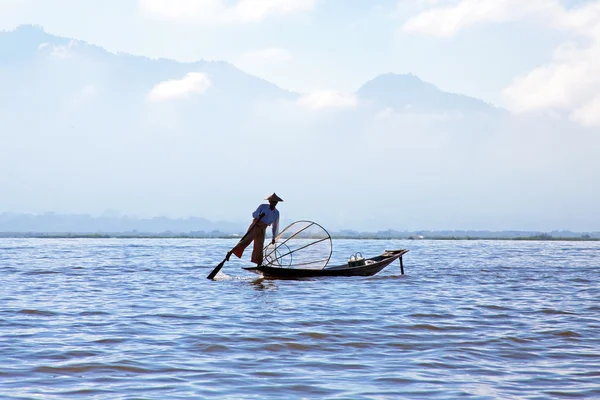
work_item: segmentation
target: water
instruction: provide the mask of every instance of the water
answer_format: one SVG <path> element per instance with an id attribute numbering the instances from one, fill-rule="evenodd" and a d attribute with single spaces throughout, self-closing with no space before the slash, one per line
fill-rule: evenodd
<path id="1" fill-rule="evenodd" d="M 460 398 L 497 399 L 600 398 L 600 242 L 441 241 L 378 241 L 334 240 L 333 264 L 342 263 L 358 250 L 366 257 L 380 254 L 384 249 L 410 248 L 404 259 L 405 275 L 401 276 L 398 261 L 374 277 L 326 278 L 296 281 L 264 280 L 239 268 L 250 263 L 232 258 L 218 282 L 204 279 L 235 243 L 229 240 L 95 239 L 0 239 L 0 399 L 178 399 L 195 398 L 248 399 L 317 398 L 372 399 L 413 398 L 455 399 Z"/>

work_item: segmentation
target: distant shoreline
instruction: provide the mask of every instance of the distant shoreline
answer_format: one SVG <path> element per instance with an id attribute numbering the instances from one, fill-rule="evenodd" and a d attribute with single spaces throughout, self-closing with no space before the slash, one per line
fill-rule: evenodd
<path id="1" fill-rule="evenodd" d="M 241 236 L 225 235 L 207 236 L 197 235 L 175 234 L 171 235 L 149 234 L 99 234 L 39 233 L 0 233 L 0 239 L 23 239 L 27 238 L 44 239 L 224 239 L 239 240 Z M 420 237 L 360 235 L 353 236 L 337 235 L 331 235 L 331 239 L 342 240 L 412 240 L 416 241 L 431 240 L 441 241 L 456 240 L 463 240 L 470 241 L 474 240 L 487 241 L 591 241 L 600 241 L 600 238 L 594 237 L 555 237 L 548 235 L 540 235 L 524 237 L 488 237 L 466 236 L 430 236 Z"/>

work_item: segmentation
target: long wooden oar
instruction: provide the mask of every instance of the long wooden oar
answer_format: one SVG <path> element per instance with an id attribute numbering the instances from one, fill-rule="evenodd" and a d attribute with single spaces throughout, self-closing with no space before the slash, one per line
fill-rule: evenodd
<path id="1" fill-rule="evenodd" d="M 222 268 L 227 260 L 227 257 L 225 257 L 222 262 L 218 264 L 215 268 L 207 277 L 207 279 L 214 279 L 214 278 Z M 262 212 L 258 219 L 252 223 L 252 224 L 244 236 L 240 240 L 240 242 L 244 240 L 246 237 L 252 230 L 255 225 L 264 215 Z"/>

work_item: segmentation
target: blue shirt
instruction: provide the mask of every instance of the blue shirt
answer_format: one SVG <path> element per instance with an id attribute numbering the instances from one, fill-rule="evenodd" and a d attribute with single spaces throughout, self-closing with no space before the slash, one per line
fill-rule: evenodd
<path id="1" fill-rule="evenodd" d="M 267 226 L 271 225 L 272 229 L 273 239 L 277 236 L 279 232 L 279 212 L 276 208 L 271 210 L 269 204 L 261 204 L 252 214 L 253 218 L 258 218 L 261 212 L 265 214 L 261 220 L 261 222 L 265 223 Z"/>

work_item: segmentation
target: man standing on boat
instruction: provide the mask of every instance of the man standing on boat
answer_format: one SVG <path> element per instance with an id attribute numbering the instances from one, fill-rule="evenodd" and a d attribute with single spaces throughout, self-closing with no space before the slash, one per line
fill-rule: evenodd
<path id="1" fill-rule="evenodd" d="M 272 226 L 272 239 L 271 243 L 274 244 L 279 231 L 279 212 L 276 208 L 277 203 L 284 201 L 274 193 L 264 199 L 269 201 L 269 204 L 262 204 L 252 213 L 253 221 L 244 237 L 240 241 L 232 250 L 227 253 L 226 260 L 229 261 L 231 254 L 235 254 L 239 258 L 241 258 L 246 247 L 254 240 L 253 252 L 251 258 L 251 262 L 261 265 L 263 258 L 263 250 L 266 230 L 267 226 Z"/>

